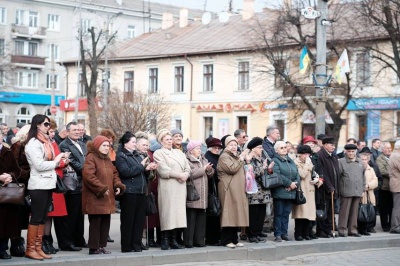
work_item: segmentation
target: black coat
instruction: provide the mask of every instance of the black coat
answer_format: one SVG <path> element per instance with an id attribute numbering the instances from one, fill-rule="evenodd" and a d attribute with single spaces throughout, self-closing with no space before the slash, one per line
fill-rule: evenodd
<path id="1" fill-rule="evenodd" d="M 335 198 L 338 197 L 339 193 L 338 178 L 339 170 L 338 157 L 333 152 L 331 156 L 327 152 L 324 148 L 320 148 L 322 149 L 316 154 L 318 154 L 318 158 L 321 168 L 320 172 L 324 180 L 324 184 L 325 192 L 328 193 L 334 191 Z"/>
<path id="2" fill-rule="evenodd" d="M 267 139 L 267 137 L 264 137 L 262 144 L 264 150 L 272 160 L 275 157 L 277 157 L 277 154 L 274 148 L 274 144 Z"/>
<path id="3" fill-rule="evenodd" d="M 126 187 L 125 193 L 145 194 L 147 190 L 147 171 L 145 171 L 145 167 L 141 164 L 142 158 L 140 154 L 136 151 L 131 152 L 124 148 L 122 148 L 117 154 L 116 158 L 115 165 L 119 173 L 119 176 L 122 182 Z"/>

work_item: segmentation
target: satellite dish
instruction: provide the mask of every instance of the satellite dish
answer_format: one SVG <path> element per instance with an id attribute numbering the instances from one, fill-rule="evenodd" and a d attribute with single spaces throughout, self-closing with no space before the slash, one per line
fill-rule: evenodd
<path id="1" fill-rule="evenodd" d="M 211 19 L 211 13 L 209 12 L 205 12 L 202 16 L 202 24 L 204 25 L 208 25 L 210 23 Z"/>
<path id="2" fill-rule="evenodd" d="M 225 12 L 221 12 L 220 14 L 219 12 L 219 20 L 221 23 L 225 23 L 228 22 L 229 18 L 229 13 Z"/>

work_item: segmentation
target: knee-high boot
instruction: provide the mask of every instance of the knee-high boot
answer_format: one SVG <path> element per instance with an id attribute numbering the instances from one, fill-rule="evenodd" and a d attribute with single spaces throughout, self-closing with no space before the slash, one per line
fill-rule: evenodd
<path id="1" fill-rule="evenodd" d="M 45 254 L 42 249 L 42 245 L 44 230 L 44 224 L 40 224 L 38 227 L 38 228 L 35 245 L 36 252 L 45 259 L 52 259 L 52 257 L 48 255 Z"/>
<path id="2" fill-rule="evenodd" d="M 162 231 L 162 236 L 161 245 L 160 245 L 162 250 L 166 250 L 170 249 L 169 243 L 170 231 L 171 230 L 164 230 L 166 231 Z"/>
<path id="3" fill-rule="evenodd" d="M 39 226 L 37 225 L 33 225 L 29 224 L 28 228 L 27 237 L 27 244 L 26 248 L 25 257 L 37 260 L 43 260 L 43 257 L 38 254 L 36 250 L 36 241 L 38 229 Z"/>

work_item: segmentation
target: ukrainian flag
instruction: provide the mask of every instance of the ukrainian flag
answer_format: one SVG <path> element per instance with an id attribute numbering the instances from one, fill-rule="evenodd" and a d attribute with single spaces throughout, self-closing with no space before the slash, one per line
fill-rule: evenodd
<path id="1" fill-rule="evenodd" d="M 310 59 L 308 54 L 306 46 L 304 46 L 301 52 L 300 61 L 300 72 L 301 74 L 305 74 L 307 70 L 310 63 Z"/>

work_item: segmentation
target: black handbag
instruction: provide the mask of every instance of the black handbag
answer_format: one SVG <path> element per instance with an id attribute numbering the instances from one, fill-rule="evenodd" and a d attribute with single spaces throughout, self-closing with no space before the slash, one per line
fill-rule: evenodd
<path id="1" fill-rule="evenodd" d="M 198 192 L 193 182 L 192 176 L 191 178 L 190 176 L 186 183 L 187 187 L 187 201 L 196 201 L 200 199 L 199 193 Z"/>
<path id="2" fill-rule="evenodd" d="M 62 180 L 66 188 L 66 192 L 71 191 L 73 191 L 77 189 L 79 185 L 79 181 L 77 175 L 75 171 L 72 167 L 68 165 L 68 166 L 64 168 L 63 173 L 63 178 Z"/>
<path id="3" fill-rule="evenodd" d="M 323 198 L 322 203 L 319 199 L 320 195 L 318 190 L 317 190 L 315 195 L 317 204 L 316 207 L 316 221 L 324 221 L 327 217 L 326 205 L 325 198 L 325 193 L 321 193 L 323 194 Z"/>
<path id="4" fill-rule="evenodd" d="M 208 197 L 208 206 L 206 211 L 208 216 L 219 216 L 221 212 L 221 203 L 217 194 L 216 186 L 214 178 L 212 176 L 211 180 L 212 184 L 212 191 L 209 192 Z"/>
<path id="5" fill-rule="evenodd" d="M 358 222 L 371 222 L 375 220 L 376 218 L 375 210 L 374 207 L 370 201 L 370 199 L 367 191 L 367 204 L 362 204 L 361 199 L 360 200 L 359 208 L 358 213 Z"/>
<path id="6" fill-rule="evenodd" d="M 293 202 L 293 204 L 297 205 L 301 205 L 306 203 L 306 199 L 304 195 L 304 193 L 301 188 L 300 185 L 296 190 L 295 198 Z"/>
<path id="7" fill-rule="evenodd" d="M 155 197 L 153 193 L 151 192 L 149 192 L 147 196 L 146 194 L 146 216 L 153 215 L 158 213 L 157 208 L 155 201 Z"/>
<path id="8" fill-rule="evenodd" d="M 275 188 L 281 186 L 283 186 L 283 182 L 279 175 L 275 174 L 268 174 L 267 169 L 261 177 L 261 185 L 263 189 L 270 189 Z"/>
<path id="9" fill-rule="evenodd" d="M 59 175 L 57 175 L 56 188 L 54 189 L 54 193 L 64 193 L 68 190 L 67 189 L 65 185 Z"/>

